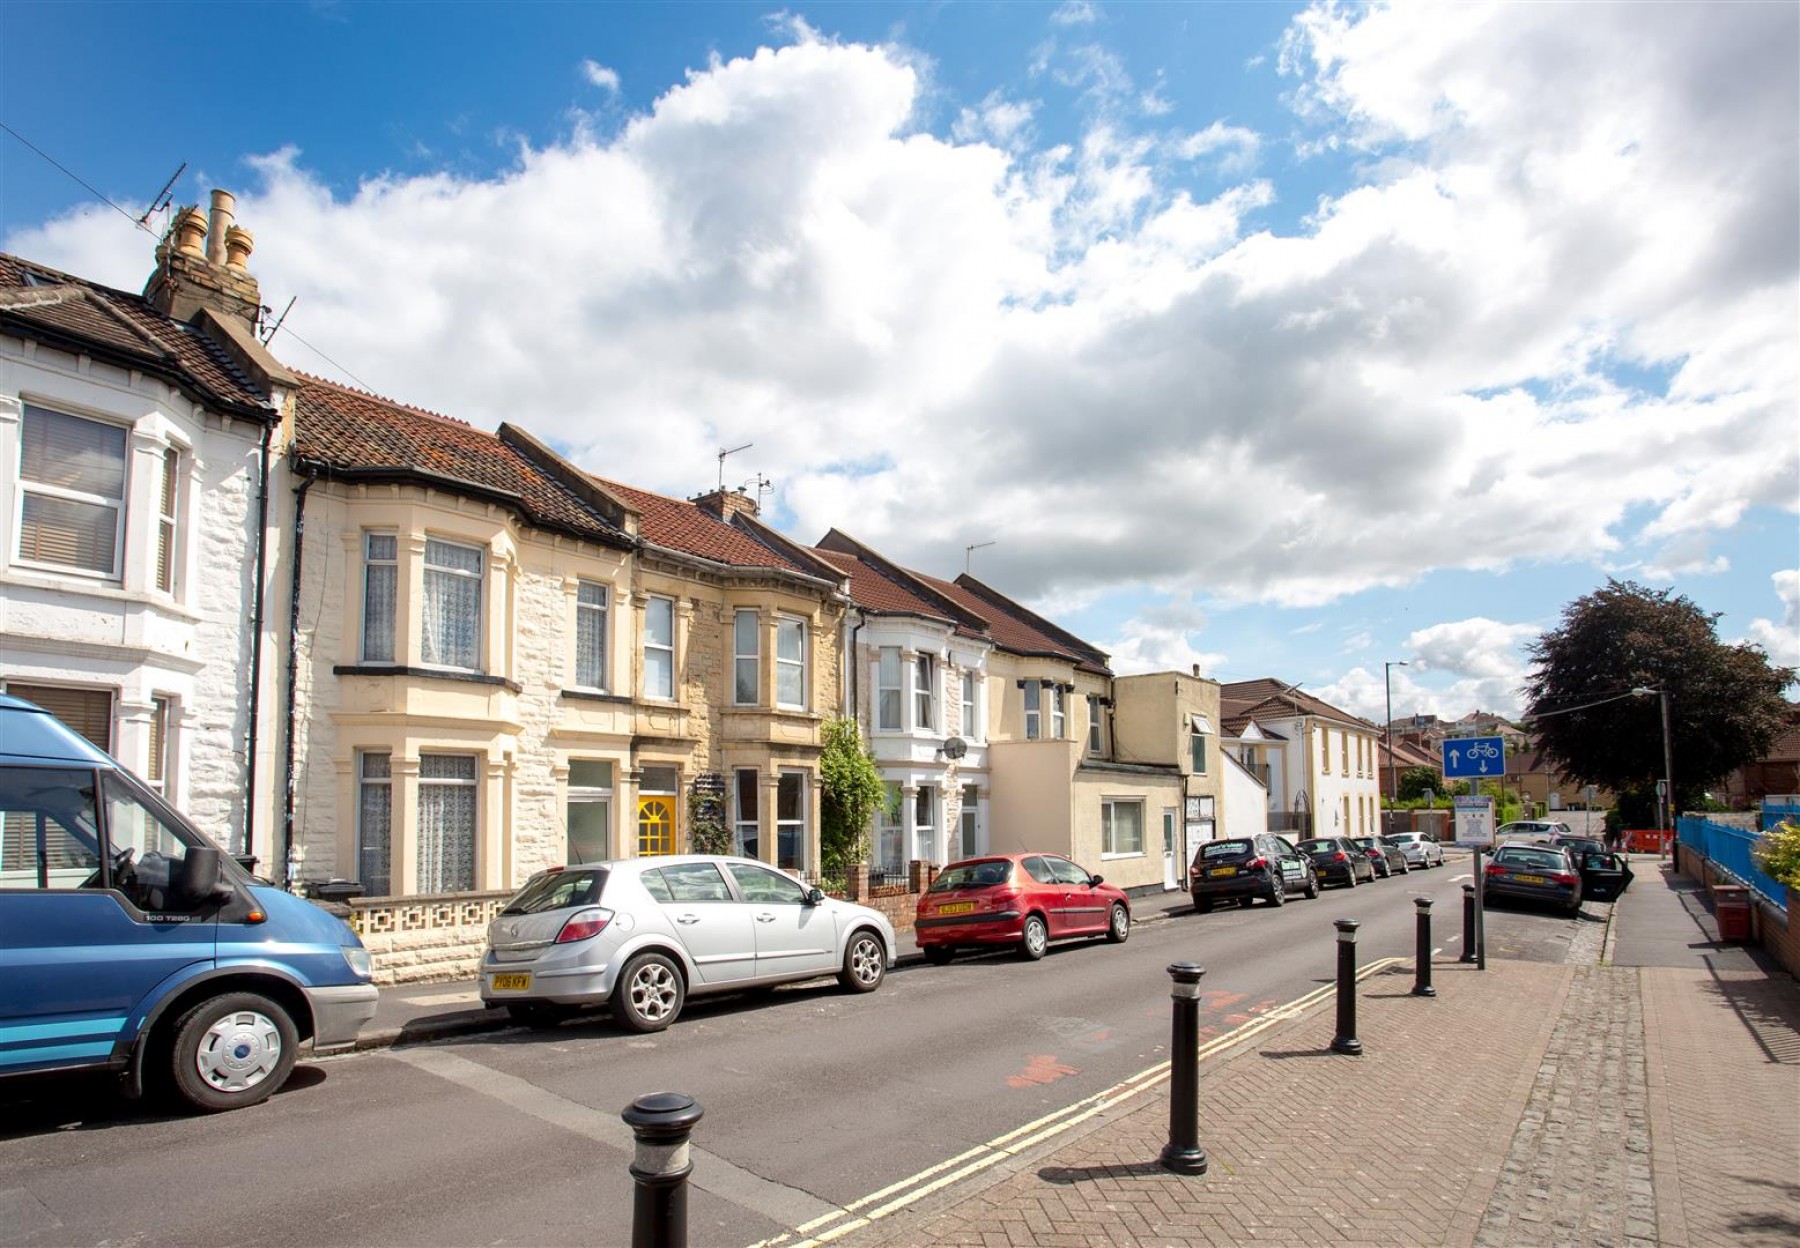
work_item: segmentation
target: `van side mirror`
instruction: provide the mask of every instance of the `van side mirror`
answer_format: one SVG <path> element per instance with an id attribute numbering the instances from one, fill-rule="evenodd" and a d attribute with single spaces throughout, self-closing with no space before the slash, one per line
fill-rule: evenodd
<path id="1" fill-rule="evenodd" d="M 178 899 L 182 909 L 195 909 L 208 902 L 229 895 L 229 887 L 222 878 L 221 850 L 212 846 L 188 847 L 178 889 Z"/>

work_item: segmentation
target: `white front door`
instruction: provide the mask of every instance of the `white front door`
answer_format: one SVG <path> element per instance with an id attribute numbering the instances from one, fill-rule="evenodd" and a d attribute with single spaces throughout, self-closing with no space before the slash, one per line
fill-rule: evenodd
<path id="1" fill-rule="evenodd" d="M 1165 871 L 1164 886 L 1166 890 L 1176 890 L 1183 887 L 1181 876 L 1182 863 L 1179 859 L 1176 831 L 1178 811 L 1174 808 L 1164 808 L 1162 818 L 1164 863 Z"/>

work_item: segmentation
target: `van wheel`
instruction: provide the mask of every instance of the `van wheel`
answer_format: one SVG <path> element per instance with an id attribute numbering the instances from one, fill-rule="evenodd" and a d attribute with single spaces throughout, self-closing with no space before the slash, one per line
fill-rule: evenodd
<path id="1" fill-rule="evenodd" d="M 284 1084 L 292 1069 L 298 1046 L 297 1030 L 286 1010 L 259 993 L 237 992 L 210 998 L 189 1009 L 175 1025 L 171 1072 L 177 1092 L 188 1105 L 204 1113 L 220 1112 L 262 1103 Z"/>
<path id="2" fill-rule="evenodd" d="M 657 953 L 643 953 L 632 959 L 620 974 L 611 998 L 611 1011 L 615 1020 L 626 1029 L 641 1033 L 661 1031 L 678 1017 L 684 1000 L 685 992 L 679 969 L 668 957 Z"/>

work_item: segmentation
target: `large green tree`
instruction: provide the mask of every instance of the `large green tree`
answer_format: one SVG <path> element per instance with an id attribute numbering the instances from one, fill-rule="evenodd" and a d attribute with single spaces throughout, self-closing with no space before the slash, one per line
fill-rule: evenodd
<path id="1" fill-rule="evenodd" d="M 1643 819 L 1655 809 L 1654 783 L 1665 771 L 1660 697 L 1632 692 L 1636 688 L 1667 693 L 1676 809 L 1698 806 L 1704 790 L 1739 766 L 1764 754 L 1783 727 L 1787 707 L 1782 691 L 1795 680 L 1795 669 L 1773 666 L 1758 646 L 1725 644 L 1716 637 L 1716 614 L 1707 614 L 1686 597 L 1610 579 L 1604 587 L 1566 606 L 1558 627 L 1540 636 L 1528 649 L 1534 667 L 1527 680 L 1528 715 L 1538 743 L 1569 778 L 1615 790 L 1628 823 Z"/>
<path id="2" fill-rule="evenodd" d="M 872 756 L 854 720 L 839 717 L 824 724 L 821 760 L 821 864 L 825 874 L 836 878 L 867 855 L 870 818 L 886 801 L 886 790 Z"/>

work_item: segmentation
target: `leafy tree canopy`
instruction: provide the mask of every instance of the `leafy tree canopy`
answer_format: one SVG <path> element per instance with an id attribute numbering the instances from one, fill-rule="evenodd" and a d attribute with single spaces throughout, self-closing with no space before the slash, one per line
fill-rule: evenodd
<path id="1" fill-rule="evenodd" d="M 1403 801 L 1421 801 L 1428 790 L 1439 796 L 1444 790 L 1444 785 L 1436 770 L 1430 767 L 1420 766 L 1404 769 L 1397 780 L 1397 797 Z"/>
<path id="2" fill-rule="evenodd" d="M 1668 696 L 1669 732 L 1678 810 L 1697 806 L 1703 792 L 1739 766 L 1763 755 L 1783 728 L 1787 705 L 1782 691 L 1795 680 L 1795 669 L 1773 666 L 1759 646 L 1722 644 L 1715 635 L 1716 614 L 1707 614 L 1686 597 L 1610 579 L 1606 586 L 1566 606 L 1559 625 L 1528 647 L 1534 667 L 1524 686 L 1537 743 L 1568 777 L 1641 799 L 1665 770 L 1660 699 L 1653 695 L 1630 696 L 1633 689 L 1663 690 Z"/>
<path id="3" fill-rule="evenodd" d="M 868 848 L 868 831 L 873 814 L 886 802 L 886 792 L 880 773 L 855 721 L 839 717 L 824 724 L 821 760 L 821 859 L 825 874 L 836 876 L 865 858 Z"/>

